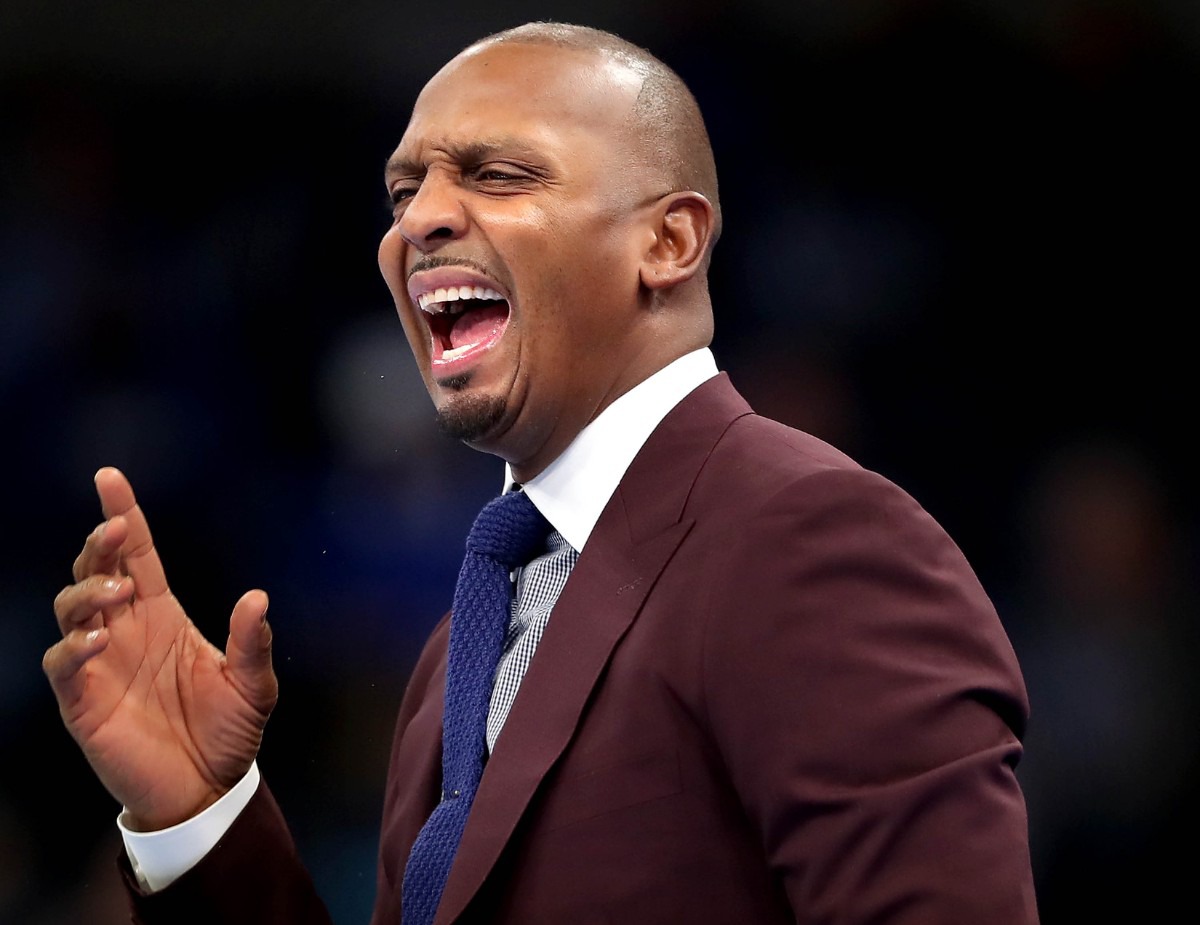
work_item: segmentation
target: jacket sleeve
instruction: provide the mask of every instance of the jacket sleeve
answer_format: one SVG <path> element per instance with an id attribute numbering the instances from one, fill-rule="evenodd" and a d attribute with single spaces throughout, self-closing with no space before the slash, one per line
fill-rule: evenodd
<path id="1" fill-rule="evenodd" d="M 726 576 L 708 600 L 705 654 L 706 699 L 713 731 L 741 801 L 759 832 L 770 864 L 785 886 L 798 923 L 885 923 L 895 925 L 1026 925 L 1037 922 L 1024 800 L 1015 776 L 1029 704 L 1016 657 L 992 604 L 957 546 L 914 500 L 884 478 L 862 469 L 828 469 L 784 485 L 729 541 L 716 567 Z"/>
<path id="2" fill-rule="evenodd" d="M 129 899 L 133 925 L 261 925 L 332 925 L 327 909 L 317 894 L 311 876 L 299 858 L 288 826 L 264 779 L 252 799 L 219 843 L 192 869 L 161 891 L 149 894 L 141 890 L 123 850 L 118 860 Z"/>

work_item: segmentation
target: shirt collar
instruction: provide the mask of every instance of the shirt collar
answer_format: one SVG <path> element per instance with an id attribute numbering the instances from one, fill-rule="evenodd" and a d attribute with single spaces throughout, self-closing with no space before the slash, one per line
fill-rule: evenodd
<path id="1" fill-rule="evenodd" d="M 657 425 L 686 395 L 719 372 L 710 348 L 701 348 L 675 360 L 615 400 L 581 431 L 564 452 L 536 477 L 523 484 L 523 489 L 550 523 L 574 549 L 581 552 L 596 523 L 629 465 Z M 514 482 L 510 468 L 506 463 L 504 489 L 508 490 Z"/>

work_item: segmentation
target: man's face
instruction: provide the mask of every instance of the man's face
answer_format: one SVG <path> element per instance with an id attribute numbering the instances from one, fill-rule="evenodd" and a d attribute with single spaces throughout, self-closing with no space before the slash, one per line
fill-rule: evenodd
<path id="1" fill-rule="evenodd" d="M 660 192 L 634 162 L 626 120 L 639 88 L 633 75 L 585 52 L 537 45 L 499 45 L 462 54 L 433 77 L 420 96 L 385 176 L 395 218 L 379 247 L 379 264 L 443 426 L 472 446 L 505 457 L 521 480 L 530 478 L 552 461 L 600 410 L 639 380 L 638 357 L 645 347 L 639 309 L 639 263 L 653 237 L 644 206 Z"/>

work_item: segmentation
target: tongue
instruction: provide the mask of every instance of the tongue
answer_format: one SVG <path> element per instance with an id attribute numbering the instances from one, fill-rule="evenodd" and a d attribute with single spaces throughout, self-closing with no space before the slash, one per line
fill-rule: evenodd
<path id="1" fill-rule="evenodd" d="M 494 336 L 504 323 L 507 317 L 507 307 L 502 302 L 464 312 L 455 322 L 450 332 L 451 348 L 456 349 L 461 347 L 480 343 Z"/>

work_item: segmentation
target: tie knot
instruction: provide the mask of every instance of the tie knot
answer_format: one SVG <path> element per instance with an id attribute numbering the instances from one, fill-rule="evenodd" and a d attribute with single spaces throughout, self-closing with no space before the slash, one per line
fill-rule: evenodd
<path id="1" fill-rule="evenodd" d="M 541 550 L 551 529 L 549 523 L 523 491 L 510 491 L 491 500 L 478 515 L 467 538 L 467 550 L 495 559 L 510 569 L 527 563 Z"/>

